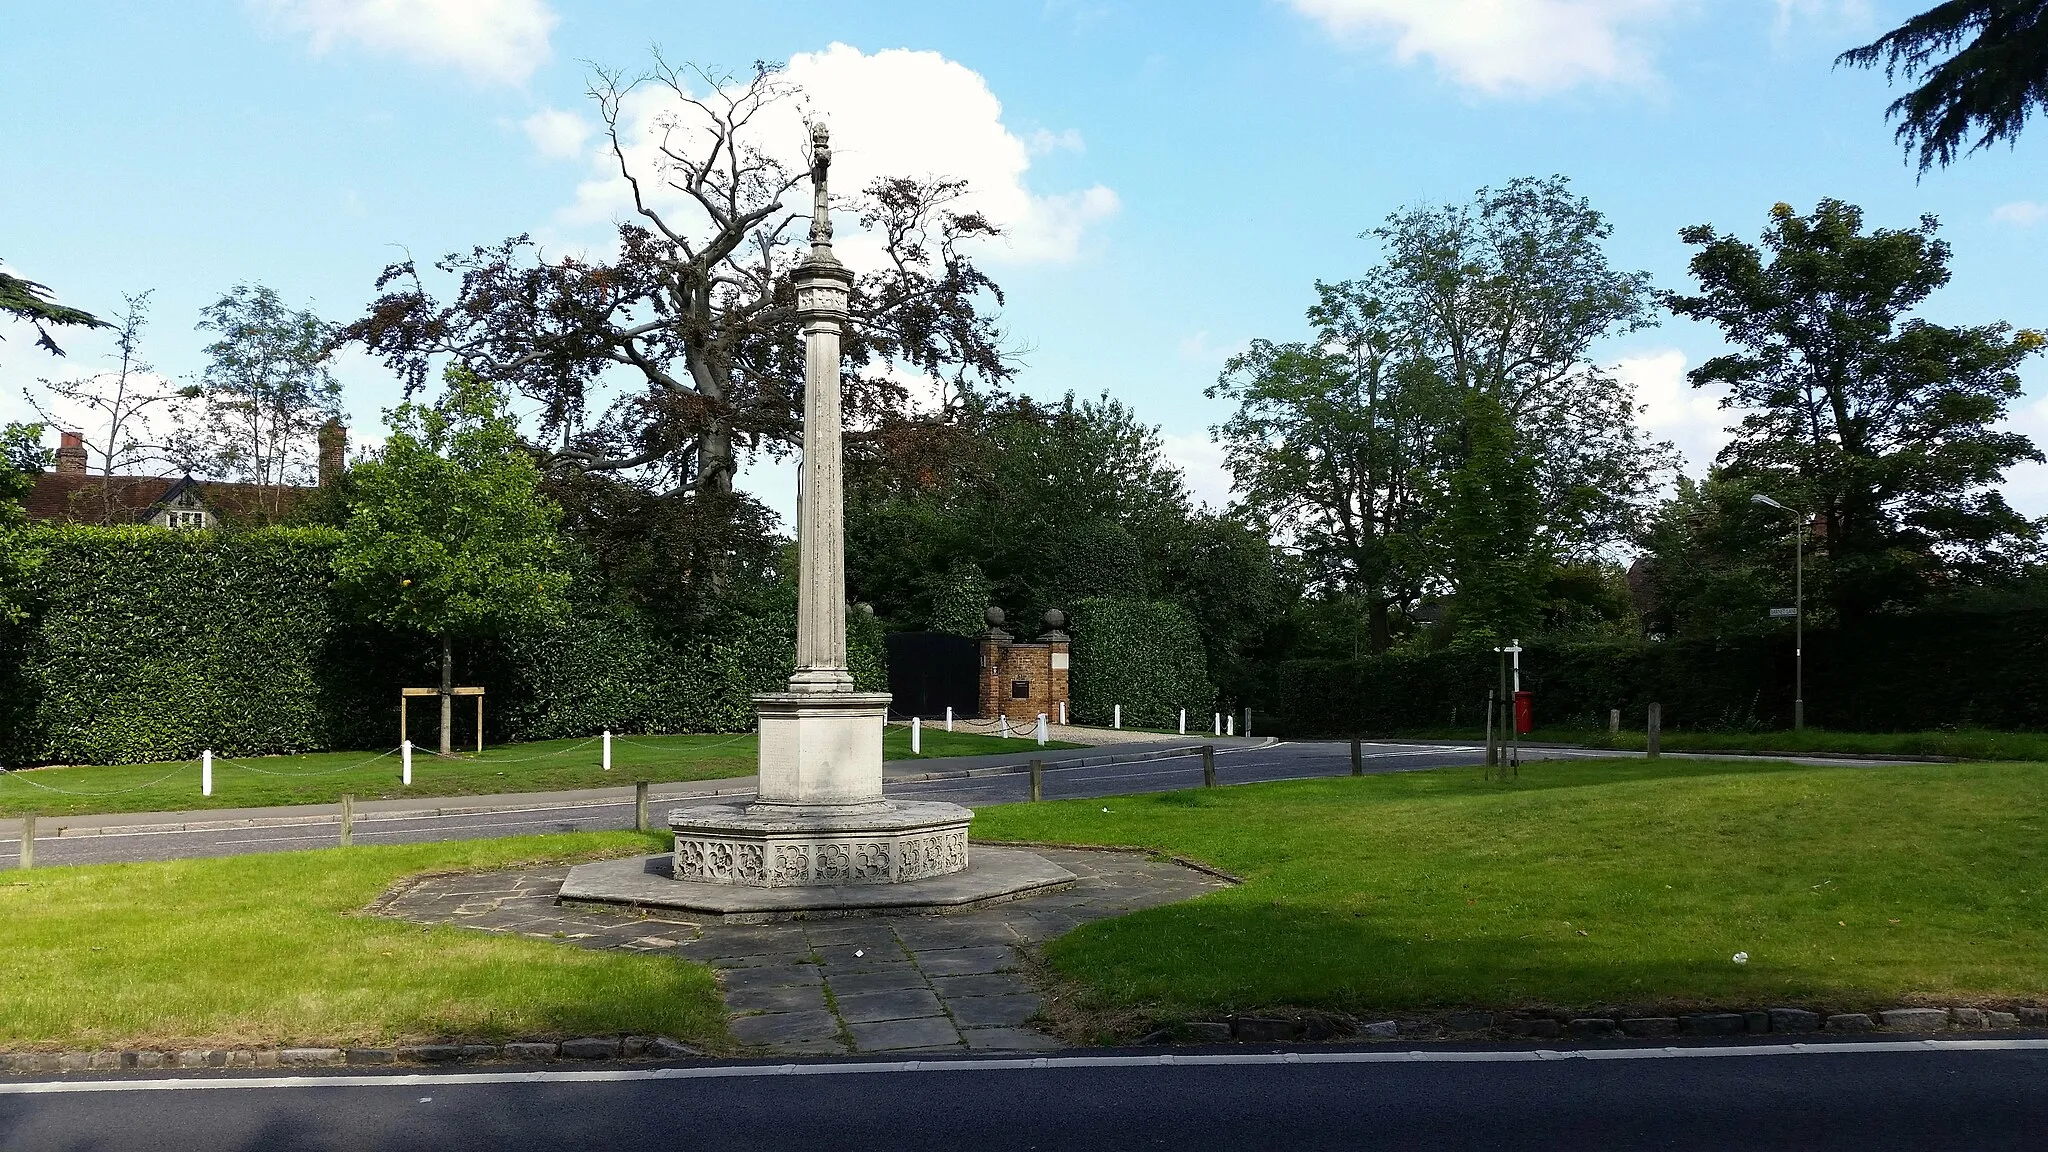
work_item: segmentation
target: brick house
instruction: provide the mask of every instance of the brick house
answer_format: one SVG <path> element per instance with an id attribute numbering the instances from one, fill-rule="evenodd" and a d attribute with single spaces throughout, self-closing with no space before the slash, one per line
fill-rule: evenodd
<path id="1" fill-rule="evenodd" d="M 288 486 L 272 490 L 253 484 L 195 479 L 191 477 L 100 476 L 88 472 L 88 455 L 80 432 L 62 432 L 53 470 L 42 473 L 22 503 L 31 521 L 62 523 L 136 523 L 168 528 L 216 528 L 227 522 L 259 520 L 266 516 L 265 497 L 270 497 L 280 513 L 288 511 L 307 495 L 338 480 L 345 465 L 347 430 L 336 420 L 330 420 L 319 432 L 318 481 L 316 487 Z"/>

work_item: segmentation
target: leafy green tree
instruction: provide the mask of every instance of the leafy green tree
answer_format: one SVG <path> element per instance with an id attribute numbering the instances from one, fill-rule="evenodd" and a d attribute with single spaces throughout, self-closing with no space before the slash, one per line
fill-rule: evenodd
<path id="1" fill-rule="evenodd" d="M 1464 401 L 1462 463 L 1446 477 L 1438 496 L 1442 508 L 1432 532 L 1445 559 L 1454 591 L 1460 638 L 1468 643 L 1484 643 L 1534 633 L 1550 558 L 1543 545 L 1537 463 L 1527 448 L 1517 443 L 1510 415 L 1493 394 L 1472 391 Z"/>
<path id="2" fill-rule="evenodd" d="M 1563 176 L 1519 178 L 1498 189 L 1480 188 L 1470 204 L 1403 209 L 1369 234 L 1383 246 L 1382 262 L 1360 279 L 1339 287 L 1347 298 L 1371 302 L 1412 372 L 1428 369 L 1451 394 L 1454 414 L 1474 392 L 1490 395 L 1508 419 L 1517 447 L 1534 465 L 1544 546 L 1557 558 L 1596 556 L 1602 547 L 1633 538 L 1643 509 L 1674 462 L 1669 445 L 1651 441 L 1641 432 L 1632 391 L 1592 357 L 1600 341 L 1654 324 L 1654 299 L 1647 273 L 1616 270 L 1603 249 L 1613 227 Z M 1454 447 L 1472 442 L 1458 432 Z"/>
<path id="3" fill-rule="evenodd" d="M 1910 19 L 1872 43 L 1843 53 L 1837 63 L 1868 69 L 1883 63 L 1888 81 L 1903 76 L 1920 84 L 1888 106 L 1887 117 L 1899 120 L 1895 136 L 1909 153 L 1917 150 L 1919 172 L 1953 163 L 1965 151 L 1974 152 L 2002 140 L 2015 141 L 2031 112 L 2048 105 L 2048 0 L 1948 0 Z"/>
<path id="4" fill-rule="evenodd" d="M 27 521 L 20 501 L 33 489 L 36 479 L 50 463 L 50 455 L 41 442 L 44 430 L 41 424 L 7 423 L 0 431 L 0 628 L 23 617 L 26 606 L 20 598 L 28 570 L 34 559 L 32 551 L 20 540 L 19 531 Z"/>
<path id="5" fill-rule="evenodd" d="M 55 302 L 45 285 L 0 271 L 0 314 L 29 324 L 36 330 L 36 345 L 56 356 L 64 355 L 63 350 L 55 341 L 49 330 L 56 327 L 104 328 L 112 325 L 87 312 Z"/>
<path id="6" fill-rule="evenodd" d="M 1937 220 L 1924 216 L 1917 228 L 1865 231 L 1861 209 L 1829 198 L 1804 217 L 1783 203 L 1775 206 L 1759 247 L 1701 224 L 1680 233 L 1697 250 L 1689 265 L 1700 292 L 1667 299 L 1675 314 L 1716 324 L 1736 351 L 1714 358 L 1689 374 L 1695 387 L 1728 387 L 1727 405 L 1744 413 L 1719 459 L 1726 477 L 1815 515 L 1815 572 L 1821 596 L 1845 622 L 1917 603 L 1935 586 L 1976 583 L 2008 573 L 2035 547 L 2041 528 L 2009 507 L 1995 487 L 2014 463 L 2044 459 L 2026 436 L 1997 427 L 2021 389 L 2017 367 L 2048 344 L 2042 333 L 1999 323 L 1951 328 L 1910 314 L 1949 278 L 1950 247 L 1936 238 Z"/>
<path id="7" fill-rule="evenodd" d="M 1230 360 L 1207 396 L 1236 402 L 1234 414 L 1211 433 L 1223 443 L 1240 512 L 1277 530 L 1301 558 L 1315 593 L 1359 599 L 1366 608 L 1372 652 L 1384 651 L 1390 640 L 1390 611 L 1414 604 L 1430 581 L 1411 542 L 1427 523 L 1429 511 L 1421 485 L 1437 463 L 1446 432 L 1455 425 L 1456 402 L 1434 373 L 1399 355 L 1406 347 L 1386 320 L 1384 306 L 1351 285 L 1317 285 L 1321 299 L 1309 315 L 1317 330 L 1315 341 L 1278 344 L 1261 339 Z"/>
<path id="8" fill-rule="evenodd" d="M 200 378 L 203 414 L 180 429 L 178 455 L 201 472 L 238 479 L 256 485 L 264 511 L 273 518 L 281 515 L 285 487 L 306 482 L 314 471 L 317 433 L 323 423 L 342 414 L 340 384 L 329 368 L 335 328 L 309 310 L 290 310 L 272 288 L 242 283 L 202 310 L 198 329 L 217 336 L 206 348 L 209 361 Z"/>
<path id="9" fill-rule="evenodd" d="M 450 752 L 453 642 L 476 640 L 561 614 L 567 582 L 557 533 L 560 510 L 540 494 L 540 472 L 519 441 L 516 423 L 501 392 L 464 370 L 452 367 L 445 376 L 446 395 L 433 407 L 408 402 L 386 414 L 390 433 L 380 452 L 355 466 L 353 503 L 334 561 L 338 587 L 375 622 L 434 638 L 440 647 L 441 752 Z"/>

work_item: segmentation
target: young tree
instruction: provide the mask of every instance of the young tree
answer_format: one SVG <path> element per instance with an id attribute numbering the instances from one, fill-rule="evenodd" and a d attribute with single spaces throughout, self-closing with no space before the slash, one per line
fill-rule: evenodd
<path id="1" fill-rule="evenodd" d="M 1995 487 L 2010 466 L 2044 457 L 2025 436 L 1996 427 L 2021 389 L 2017 366 L 2048 344 L 2042 333 L 1999 323 L 1948 328 L 1909 314 L 1949 278 L 1950 247 L 1936 238 L 1937 220 L 1924 216 L 1917 228 L 1864 231 L 1862 210 L 1839 200 L 1822 200 L 1810 216 L 1778 203 L 1758 247 L 1702 224 L 1681 232 L 1697 250 L 1690 263 L 1700 293 L 1667 299 L 1673 313 L 1716 324 L 1737 351 L 1711 360 L 1688 374 L 1694 386 L 1724 385 L 1731 390 L 1725 405 L 1744 412 L 1719 460 L 1727 477 L 1819 517 L 1815 577 L 1839 616 L 1847 622 L 1920 600 L 1936 582 L 1972 582 L 2009 568 L 2038 540 L 2040 528 L 2010 508 Z"/>
<path id="2" fill-rule="evenodd" d="M 1964 151 L 1975 152 L 2000 140 L 2015 141 L 2031 112 L 2048 105 L 2048 0 L 1945 0 L 1869 44 L 1840 54 L 1837 63 L 1866 69 L 1883 63 L 1888 81 L 1903 76 L 1920 84 L 1888 106 L 1887 117 L 1900 121 L 1895 136 L 1909 154 L 1917 149 L 1919 172 L 1953 163 Z"/>
<path id="3" fill-rule="evenodd" d="M 40 381 L 50 397 L 91 414 L 91 424 L 81 430 L 86 450 L 99 459 L 101 479 L 93 510 L 103 522 L 111 523 L 123 513 L 112 485 L 113 477 L 167 461 L 170 444 L 160 431 L 159 419 L 177 416 L 177 406 L 198 396 L 197 387 L 173 387 L 141 355 L 141 336 L 145 327 L 151 290 L 124 297 L 124 308 L 118 317 L 114 370 L 64 381 Z M 46 403 L 25 390 L 24 395 L 46 424 L 62 426 L 66 423 Z"/>
<path id="4" fill-rule="evenodd" d="M 210 361 L 201 376 L 202 416 L 179 434 L 180 455 L 214 474 L 234 477 L 257 486 L 261 509 L 273 518 L 281 515 L 283 488 L 307 480 L 313 470 L 318 430 L 327 419 L 341 416 L 341 388 L 328 365 L 335 328 L 309 310 L 290 311 L 272 288 L 243 283 L 203 309 L 198 329 L 218 337 L 205 348 Z"/>
<path id="5" fill-rule="evenodd" d="M 391 290 L 339 335 L 380 355 L 415 390 L 439 355 L 541 402 L 542 465 L 599 472 L 648 468 L 703 493 L 728 493 L 746 451 L 784 452 L 800 441 L 802 350 L 791 272 L 802 257 L 812 171 L 766 152 L 760 134 L 800 97 L 775 66 L 761 65 L 746 79 L 672 67 L 657 55 L 651 74 L 633 82 L 600 70 L 590 90 L 639 220 L 621 224 L 613 259 L 541 258 L 525 236 L 443 260 L 439 269 L 462 276 L 455 299 L 445 305 L 430 296 L 412 260 L 387 267 L 377 287 Z M 851 205 L 881 247 L 881 265 L 856 280 L 844 348 L 848 422 L 865 426 L 906 410 L 905 372 L 926 377 L 950 400 L 1011 375 L 987 306 L 1002 303 L 997 286 L 977 268 L 962 245 L 999 234 L 987 218 L 960 208 L 964 182 L 899 176 L 877 180 Z M 642 165 L 628 104 L 652 91 L 676 108 L 652 124 L 655 160 Z M 624 395 L 599 415 L 588 411 L 593 387 L 606 372 L 609 381 L 631 380 Z"/>
<path id="6" fill-rule="evenodd" d="M 51 299 L 49 290 L 45 285 L 0 271 L 0 315 L 29 324 L 36 330 L 36 345 L 54 355 L 62 357 L 65 352 L 55 341 L 49 330 L 55 327 L 105 328 L 112 325 L 87 312 L 58 303 Z"/>
<path id="7" fill-rule="evenodd" d="M 376 622 L 431 637 L 440 647 L 440 750 L 447 755 L 451 746 L 453 645 L 458 640 L 473 640 L 561 613 L 568 578 L 559 565 L 558 508 L 539 494 L 541 474 L 519 443 L 516 424 L 500 391 L 461 368 L 448 370 L 445 397 L 435 406 L 405 403 L 386 415 L 390 433 L 380 453 L 354 467 L 351 511 L 334 559 L 338 587 Z"/>

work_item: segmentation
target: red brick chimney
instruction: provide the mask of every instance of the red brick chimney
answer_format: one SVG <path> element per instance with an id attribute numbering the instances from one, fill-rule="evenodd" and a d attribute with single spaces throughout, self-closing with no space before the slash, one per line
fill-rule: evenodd
<path id="1" fill-rule="evenodd" d="M 59 474 L 82 475 L 88 471 L 88 454 L 83 442 L 82 433 L 74 431 L 63 431 L 60 435 L 60 446 L 55 455 L 55 472 Z"/>
<path id="2" fill-rule="evenodd" d="M 318 431 L 318 485 L 322 487 L 330 486 L 339 480 L 344 470 L 347 439 L 346 429 L 337 418 L 330 418 Z"/>

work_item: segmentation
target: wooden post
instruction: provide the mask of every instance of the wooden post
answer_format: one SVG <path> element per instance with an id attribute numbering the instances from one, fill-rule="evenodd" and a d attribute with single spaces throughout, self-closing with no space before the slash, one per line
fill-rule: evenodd
<path id="1" fill-rule="evenodd" d="M 32 869 L 34 863 L 36 828 L 36 815 L 32 812 L 24 814 L 21 819 L 21 830 L 19 860 L 19 867 L 24 870 Z"/>
<path id="2" fill-rule="evenodd" d="M 1648 758 L 1659 758 L 1661 753 L 1661 703 L 1653 702 L 1648 705 L 1646 736 L 1646 750 Z"/>
<path id="3" fill-rule="evenodd" d="M 1030 801 L 1037 802 L 1042 800 L 1042 787 L 1043 761 L 1035 758 L 1029 761 L 1029 777 Z"/>
<path id="4" fill-rule="evenodd" d="M 484 745 L 484 698 L 480 692 L 476 698 L 476 752 L 482 753 Z"/>
<path id="5" fill-rule="evenodd" d="M 1203 765 L 1204 788 L 1216 788 L 1215 750 L 1213 745 L 1203 745 L 1201 749 Z"/>
<path id="6" fill-rule="evenodd" d="M 635 830 L 644 833 L 649 830 L 649 781 L 637 781 L 635 785 Z"/>
<path id="7" fill-rule="evenodd" d="M 1621 718 L 1621 710 L 1617 708 L 1610 710 L 1608 730 L 1610 737 L 1618 735 Z"/>
<path id="8" fill-rule="evenodd" d="M 408 740 L 407 722 L 409 709 L 407 695 L 401 689 L 400 704 L 400 741 L 402 745 Z"/>
<path id="9" fill-rule="evenodd" d="M 352 846 L 354 823 L 354 794 L 343 794 L 340 799 L 340 819 L 339 842 L 342 847 Z"/>
<path id="10" fill-rule="evenodd" d="M 1355 737 L 1350 744 L 1351 772 L 1352 776 L 1362 776 L 1362 741 Z"/>
<path id="11" fill-rule="evenodd" d="M 1486 706 L 1486 728 L 1484 764 L 1489 769 L 1497 764 L 1497 753 L 1494 727 L 1496 710 L 1494 690 L 1489 689 Z"/>

